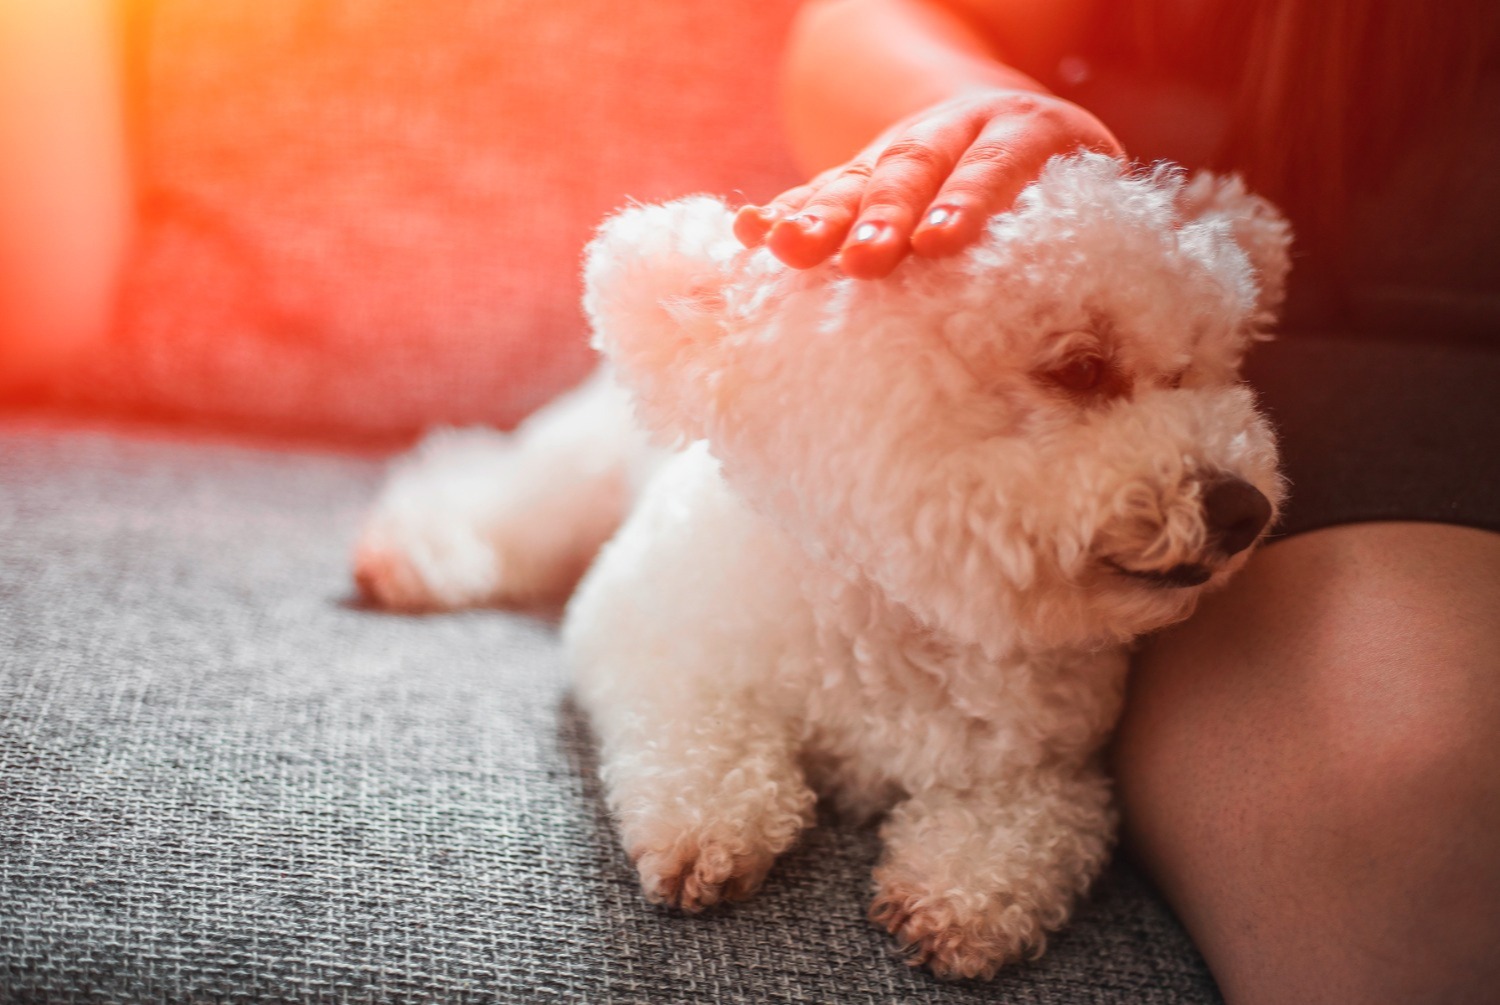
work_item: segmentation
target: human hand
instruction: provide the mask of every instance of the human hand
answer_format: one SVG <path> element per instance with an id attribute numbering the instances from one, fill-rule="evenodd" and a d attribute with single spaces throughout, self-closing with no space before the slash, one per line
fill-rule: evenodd
<path id="1" fill-rule="evenodd" d="M 1018 90 L 994 90 L 961 95 L 928 108 L 894 125 L 847 163 L 831 169 L 761 206 L 743 206 L 734 223 L 735 236 L 749 248 L 765 244 L 778 259 L 795 268 L 810 268 L 838 253 L 844 271 L 855 278 L 872 279 L 889 275 L 909 252 L 928 258 L 956 254 L 978 236 L 988 215 L 1005 210 L 1052 156 L 1085 148 L 1120 156 L 1124 151 L 1108 129 L 1088 111 L 1054 96 Z"/>

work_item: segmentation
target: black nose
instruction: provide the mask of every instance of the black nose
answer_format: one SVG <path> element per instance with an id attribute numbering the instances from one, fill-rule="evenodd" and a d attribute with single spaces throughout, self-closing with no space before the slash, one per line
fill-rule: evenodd
<path id="1" fill-rule="evenodd" d="M 1207 481 L 1203 488 L 1202 504 L 1209 540 L 1226 556 L 1232 556 L 1252 546 L 1271 518 L 1272 505 L 1265 495 L 1245 480 L 1231 475 L 1219 475 Z"/>

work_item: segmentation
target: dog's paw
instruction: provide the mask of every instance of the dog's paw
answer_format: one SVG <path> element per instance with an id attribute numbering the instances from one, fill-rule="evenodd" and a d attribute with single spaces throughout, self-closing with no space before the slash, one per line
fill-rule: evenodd
<path id="1" fill-rule="evenodd" d="M 772 851 L 745 847 L 743 842 L 723 839 L 708 833 L 683 834 L 668 846 L 643 849 L 631 854 L 639 874 L 643 894 L 651 902 L 695 913 L 721 902 L 741 900 L 750 896 L 760 887 L 776 857 Z"/>
<path id="2" fill-rule="evenodd" d="M 892 934 L 910 966 L 927 966 L 935 976 L 945 979 L 990 978 L 1004 965 L 1039 955 L 1045 945 L 1045 933 L 1037 920 L 1017 904 L 1006 905 L 985 894 L 965 895 L 959 891 L 933 891 L 909 882 L 887 880 L 878 883 L 877 892 L 868 912 L 870 920 Z"/>
<path id="3" fill-rule="evenodd" d="M 417 570 L 405 556 L 394 550 L 361 544 L 356 550 L 353 567 L 353 578 L 360 597 L 369 604 L 390 610 L 405 611 L 419 611 L 430 607 L 430 594 Z"/>
<path id="4" fill-rule="evenodd" d="M 451 528 L 426 536 L 395 535 L 377 530 L 367 531 L 355 549 L 353 579 L 363 600 L 385 609 L 416 613 L 460 608 L 486 603 L 497 593 L 498 565 L 493 549 L 474 534 Z"/>

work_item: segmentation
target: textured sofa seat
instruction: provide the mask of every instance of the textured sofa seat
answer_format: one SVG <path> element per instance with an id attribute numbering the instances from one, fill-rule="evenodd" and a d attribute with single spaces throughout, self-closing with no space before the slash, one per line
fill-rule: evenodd
<path id="1" fill-rule="evenodd" d="M 827 820 L 775 869 L 756 899 L 694 919 L 646 905 L 608 827 L 585 727 L 568 698 L 568 676 L 552 624 L 494 610 L 413 619 L 362 609 L 349 595 L 346 551 L 383 466 L 376 457 L 231 443 L 14 416 L 0 419 L 0 1001 L 73 1003 L 216 1002 L 1215 1002 L 1209 975 L 1170 914 L 1129 867 L 1115 865 L 1044 959 L 984 984 L 943 984 L 905 966 L 863 916 L 876 837 Z"/>

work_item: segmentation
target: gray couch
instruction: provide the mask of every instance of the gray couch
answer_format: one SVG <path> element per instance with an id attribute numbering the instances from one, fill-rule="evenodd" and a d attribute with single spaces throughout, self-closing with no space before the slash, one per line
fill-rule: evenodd
<path id="1" fill-rule="evenodd" d="M 609 827 L 553 624 L 496 610 L 412 619 L 360 608 L 349 589 L 348 547 L 389 453 L 314 447 L 307 435 L 405 437 L 432 423 L 512 423 L 588 369 L 576 277 L 579 251 L 600 218 L 628 198 L 651 201 L 705 190 L 762 201 L 800 178 L 781 145 L 774 70 L 796 0 L 662 2 L 461 0 L 435 8 L 418 0 L 150 0 L 136 21 L 131 54 L 142 221 L 123 281 L 117 325 L 51 389 L 56 414 L 146 413 L 173 419 L 156 428 L 0 410 L 0 1003 L 415 1002 L 1204 1002 L 1218 997 L 1204 966 L 1159 898 L 1124 864 L 1110 871 L 1045 958 L 985 984 L 941 984 L 905 966 L 865 916 L 874 834 L 825 822 L 779 865 L 755 900 L 693 919 L 645 905 Z M 209 438 L 206 428 L 279 430 L 302 440 Z"/>
<path id="2" fill-rule="evenodd" d="M 380 456 L 283 443 L 256 443 L 21 413 L 0 416 L 0 1001 L 65 1003 L 882 1002 L 1168 1003 L 1217 1001 L 1211 976 L 1162 902 L 1126 863 L 1115 864 L 1044 958 L 985 983 L 941 983 L 904 965 L 864 915 L 875 835 L 825 820 L 777 867 L 756 899 L 694 918 L 646 905 L 614 840 L 595 779 L 589 734 L 568 697 L 568 676 L 551 623 L 498 610 L 409 618 L 363 609 L 351 596 L 346 558 L 354 529 L 383 469 Z"/>

